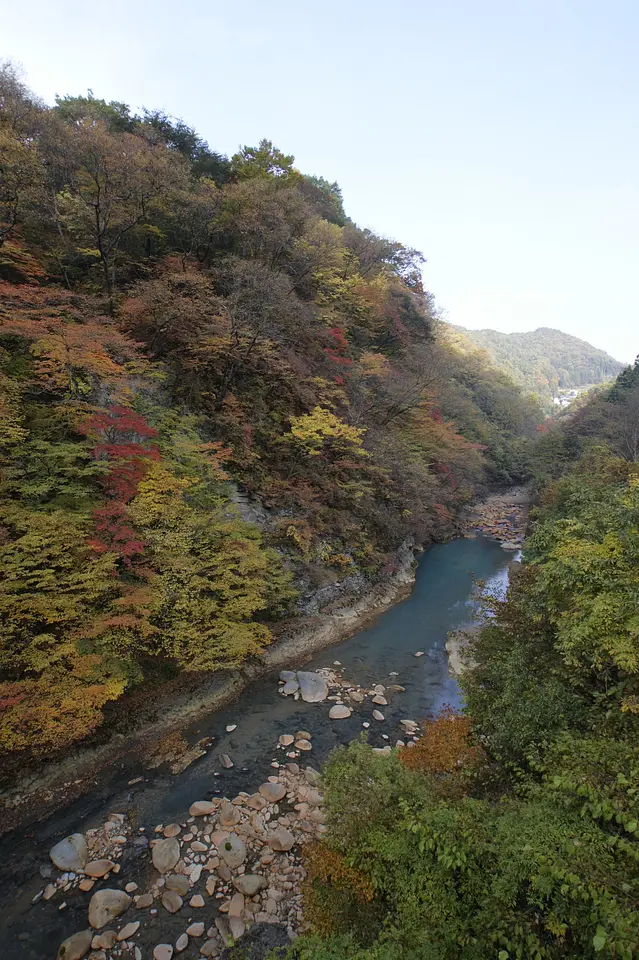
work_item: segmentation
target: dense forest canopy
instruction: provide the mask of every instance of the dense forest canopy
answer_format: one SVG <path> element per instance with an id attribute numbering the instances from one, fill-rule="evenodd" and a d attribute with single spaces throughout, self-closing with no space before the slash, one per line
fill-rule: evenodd
<path id="1" fill-rule="evenodd" d="M 487 597 L 483 627 L 468 637 L 469 670 L 462 679 L 466 702 L 464 715 L 447 710 L 425 722 L 418 746 L 379 757 L 363 742 L 335 751 L 326 770 L 328 840 L 310 851 L 305 910 L 314 930 L 291 951 L 298 960 L 406 960 L 602 958 L 633 960 L 639 950 L 639 463 L 639 362 L 621 373 L 613 386 L 541 435 L 535 454 L 537 505 L 522 564 L 514 564 L 508 596 L 503 600 Z"/>
<path id="2" fill-rule="evenodd" d="M 298 171 L 293 158 L 265 139 L 226 158 L 180 119 L 87 95 L 58 97 L 53 108 L 40 103 L 9 64 L 0 73 L 0 556 L 6 575 L 0 586 L 0 751 L 19 759 L 65 747 L 98 727 L 110 705 L 139 685 L 189 672 L 236 666 L 271 642 L 275 621 L 292 616 L 319 585 L 345 592 L 392 571 L 402 541 L 423 542 L 450 534 L 457 510 L 480 489 L 527 476 L 529 447 L 541 421 L 540 407 L 482 356 L 464 354 L 440 336 L 432 296 L 422 287 L 422 254 L 354 224 L 345 213 L 339 185 Z"/>
<path id="3" fill-rule="evenodd" d="M 545 407 L 563 390 L 591 387 L 612 380 L 623 368 L 623 364 L 615 360 L 605 352 L 578 338 L 555 329 L 544 327 L 525 333 L 504 333 L 489 329 L 473 330 L 452 326 L 453 340 L 459 342 L 469 341 L 477 347 L 487 352 L 491 360 L 508 373 L 525 391 L 537 395 Z"/>

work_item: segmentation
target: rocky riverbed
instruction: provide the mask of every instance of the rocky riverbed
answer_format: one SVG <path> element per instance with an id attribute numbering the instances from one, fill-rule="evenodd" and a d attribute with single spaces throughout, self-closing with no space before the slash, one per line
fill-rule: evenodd
<path id="1" fill-rule="evenodd" d="M 0 792 L 0 834 L 51 815 L 92 789 L 98 777 L 115 765 L 125 765 L 139 753 L 152 754 L 151 766 L 168 762 L 176 775 L 208 751 L 210 744 L 205 738 L 195 744 L 186 744 L 178 732 L 202 716 L 221 709 L 238 700 L 244 691 L 259 678 L 291 663 L 301 663 L 318 651 L 336 644 L 361 630 L 410 593 L 415 579 L 415 556 L 411 544 L 405 542 L 397 553 L 394 569 L 384 581 L 369 587 L 358 595 L 338 598 L 312 616 L 302 616 L 285 625 L 273 644 L 265 649 L 259 657 L 235 671 L 224 672 L 192 687 L 193 678 L 184 680 L 180 689 L 163 695 L 159 690 L 149 707 L 133 715 L 123 729 L 120 723 L 105 742 L 97 745 L 78 745 L 71 755 L 16 778 Z"/>
<path id="2" fill-rule="evenodd" d="M 301 887 L 306 875 L 303 856 L 304 846 L 321 839 L 326 829 L 319 772 L 303 762 L 313 751 L 313 731 L 301 729 L 280 735 L 273 747 L 272 773 L 251 792 L 242 789 L 233 797 L 215 797 L 215 781 L 204 798 L 194 798 L 187 811 L 172 822 L 137 826 L 128 812 L 112 811 L 102 823 L 59 840 L 49 851 L 49 861 L 38 866 L 42 885 L 32 898 L 29 927 L 17 935 L 27 957 L 54 957 L 58 960 L 170 960 L 174 957 L 225 957 L 228 947 L 245 936 L 250 941 L 250 956 L 260 956 L 269 948 L 288 945 L 304 927 Z M 389 701 L 406 690 L 394 681 L 367 687 L 345 680 L 340 662 L 317 671 L 281 671 L 279 682 L 280 695 L 320 706 L 336 725 L 352 716 L 354 709 L 367 708 L 361 729 L 384 728 Z M 76 929 L 47 954 L 34 942 L 54 911 L 72 914 Z M 371 748 L 381 754 L 389 754 L 393 747 L 412 748 L 419 738 L 419 725 L 411 718 L 400 720 L 401 737 L 390 743 L 391 734 L 381 733 L 385 745 Z M 234 764 L 232 756 L 224 755 L 222 766 L 232 769 Z"/>
<path id="3" fill-rule="evenodd" d="M 462 536 L 469 538 L 479 535 L 488 536 L 500 541 L 504 549 L 518 550 L 522 547 L 528 523 L 528 515 L 531 495 L 528 487 L 520 486 L 511 488 L 505 492 L 493 494 L 482 501 L 473 504 L 462 518 L 460 525 Z"/>
<path id="4" fill-rule="evenodd" d="M 58 869 L 34 900 L 52 901 L 61 911 L 82 896 L 86 911 L 86 924 L 58 947 L 57 960 L 109 960 L 119 958 L 169 960 L 174 956 L 222 957 L 226 948 L 256 926 L 271 925 L 280 927 L 279 943 L 286 943 L 295 937 L 302 921 L 300 885 L 305 875 L 300 855 L 305 844 L 321 837 L 325 829 L 318 772 L 309 766 L 303 769 L 295 762 L 286 762 L 252 793 L 240 792 L 236 797 L 195 800 L 179 821 L 156 825 L 150 835 L 141 827 L 136 836 L 124 813 L 113 812 L 101 827 L 63 839 L 49 853 Z"/>

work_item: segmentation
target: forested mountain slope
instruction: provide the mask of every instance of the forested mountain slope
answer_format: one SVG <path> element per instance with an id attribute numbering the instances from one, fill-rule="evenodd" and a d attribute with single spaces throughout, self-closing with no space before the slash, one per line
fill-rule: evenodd
<path id="1" fill-rule="evenodd" d="M 505 371 L 528 392 L 536 394 L 542 402 L 547 403 L 561 391 L 600 384 L 613 379 L 623 368 L 623 364 L 615 360 L 605 352 L 578 338 L 555 329 L 542 327 L 530 332 L 504 333 L 488 329 L 472 330 L 453 325 L 452 330 L 488 353 L 492 361 Z"/>
<path id="2" fill-rule="evenodd" d="M 19 757 L 61 749 L 98 727 L 109 704 L 148 681 L 236 665 L 271 641 L 274 621 L 296 615 L 299 601 L 324 584 L 347 589 L 386 575 L 406 537 L 422 542 L 449 534 L 455 513 L 480 487 L 522 479 L 541 411 L 484 358 L 460 352 L 439 335 L 431 296 L 421 287 L 421 254 L 356 226 L 345 214 L 338 185 L 302 173 L 269 141 L 241 149 L 231 160 L 215 152 L 184 123 L 150 111 L 134 116 L 126 105 L 85 97 L 63 97 L 51 109 L 36 100 L 9 66 L 0 74 L 0 444 L 0 560 L 6 575 L 0 584 L 0 751 Z"/>
<path id="3" fill-rule="evenodd" d="M 426 721 L 418 744 L 379 757 L 363 742 L 335 751 L 325 771 L 328 835 L 309 857 L 310 878 L 303 907 L 313 926 L 312 935 L 297 941 L 292 952 L 298 960 L 404 960 L 446 960 L 598 958 L 633 960 L 639 950 L 639 545 L 639 363 L 623 371 L 612 387 L 542 434 L 536 451 L 537 495 L 533 529 L 504 601 L 487 597 L 484 625 L 467 639 L 471 667 L 462 678 L 467 710 L 463 715 L 448 710 Z"/>

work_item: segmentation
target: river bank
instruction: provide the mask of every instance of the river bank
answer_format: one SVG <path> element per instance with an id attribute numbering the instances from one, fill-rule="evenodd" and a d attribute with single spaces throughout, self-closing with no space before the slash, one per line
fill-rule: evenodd
<path id="1" fill-rule="evenodd" d="M 495 493 L 472 505 L 461 518 L 460 529 L 462 536 L 468 539 L 472 539 L 479 535 L 491 537 L 498 541 L 505 550 L 513 551 L 512 565 L 518 563 L 528 527 L 531 498 L 531 491 L 529 487 L 522 485 L 503 492 Z M 462 631 L 453 631 L 447 636 L 446 645 L 450 674 L 458 678 L 474 667 L 474 662 L 468 648 L 472 635 L 480 629 L 480 623 L 466 625 Z"/>
<path id="2" fill-rule="evenodd" d="M 394 571 L 384 582 L 373 585 L 362 595 L 331 602 L 316 615 L 300 617 L 287 625 L 261 655 L 237 670 L 207 678 L 204 682 L 191 681 L 182 688 L 165 690 L 165 697 L 139 712 L 130 732 L 113 734 L 106 743 L 95 745 L 78 745 L 70 755 L 14 779 L 11 784 L 0 792 L 0 835 L 49 816 L 79 797 L 93 786 L 99 771 L 117 762 L 123 763 L 129 755 L 142 751 L 151 756 L 173 760 L 177 773 L 189 763 L 205 754 L 208 744 L 180 746 L 171 733 L 197 721 L 200 716 L 222 709 L 235 702 L 252 683 L 281 667 L 300 664 L 317 652 L 340 642 L 366 626 L 409 593 L 415 580 L 415 560 L 413 547 L 406 542 L 398 551 Z"/>
<path id="3" fill-rule="evenodd" d="M 272 644 L 261 655 L 236 670 L 203 678 L 191 676 L 154 692 L 154 699 L 127 715 L 124 730 L 120 721 L 112 723 L 107 741 L 78 745 L 72 754 L 13 778 L 9 786 L 0 791 L 0 835 L 50 816 L 91 789 L 102 770 L 117 763 L 125 765 L 130 757 L 141 752 L 160 763 L 168 761 L 176 774 L 205 754 L 211 745 L 205 738 L 194 744 L 187 743 L 175 733 L 203 716 L 223 709 L 233 703 L 257 680 L 282 667 L 299 665 L 319 651 L 335 645 L 365 628 L 388 609 L 409 595 L 415 580 L 415 549 L 406 542 L 397 553 L 393 571 L 385 581 L 358 595 L 333 600 L 315 614 L 300 617 L 281 627 Z M 489 535 L 511 551 L 520 548 L 526 530 L 530 493 L 526 487 L 517 487 L 488 497 L 472 505 L 460 520 L 460 534 L 467 538 Z M 459 671 L 459 655 L 452 639 L 448 648 L 454 675 Z"/>

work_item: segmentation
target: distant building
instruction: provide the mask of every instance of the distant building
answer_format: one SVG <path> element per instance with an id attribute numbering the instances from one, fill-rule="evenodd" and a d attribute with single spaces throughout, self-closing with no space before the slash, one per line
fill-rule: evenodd
<path id="1" fill-rule="evenodd" d="M 568 391 L 564 391 L 558 396 L 553 398 L 553 403 L 562 408 L 567 406 L 575 400 L 579 396 L 579 391 L 575 389 Z"/>

